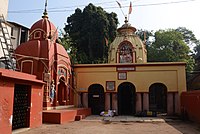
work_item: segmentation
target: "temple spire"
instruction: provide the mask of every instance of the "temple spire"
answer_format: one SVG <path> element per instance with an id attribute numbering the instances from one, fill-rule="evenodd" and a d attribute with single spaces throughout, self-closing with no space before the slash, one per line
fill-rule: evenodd
<path id="1" fill-rule="evenodd" d="M 47 7 L 47 0 L 45 2 L 45 7 L 42 18 L 48 18 Z"/>

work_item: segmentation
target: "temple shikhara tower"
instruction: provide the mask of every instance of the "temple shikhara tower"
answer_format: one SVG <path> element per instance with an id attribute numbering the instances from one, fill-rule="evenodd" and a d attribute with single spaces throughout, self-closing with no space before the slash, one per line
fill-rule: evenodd
<path id="1" fill-rule="evenodd" d="M 117 31 L 118 33 L 116 37 L 112 43 L 110 45 L 109 52 L 108 63 L 146 63 L 147 61 L 147 51 L 145 47 L 145 45 L 141 40 L 135 33 L 136 32 L 136 28 L 131 26 L 131 24 L 129 24 L 127 18 L 125 18 L 125 24 L 120 27 Z"/>
<path id="2" fill-rule="evenodd" d="M 66 51 L 62 45 L 56 42 L 58 36 L 58 32 L 55 26 L 49 21 L 47 13 L 45 8 L 44 14 L 41 19 L 33 24 L 30 31 L 29 41 L 20 45 L 16 50 L 16 54 L 18 63 L 18 69 L 22 72 L 31 74 L 36 75 L 38 80 L 43 80 L 45 84 L 44 89 L 44 94 L 43 103 L 44 109 L 48 109 L 48 107 L 54 106 L 65 105 L 69 105 L 73 103 L 73 97 L 72 92 L 70 88 L 69 81 L 71 74 L 71 65 L 69 57 Z M 55 88 L 55 91 L 52 91 L 52 88 Z"/>

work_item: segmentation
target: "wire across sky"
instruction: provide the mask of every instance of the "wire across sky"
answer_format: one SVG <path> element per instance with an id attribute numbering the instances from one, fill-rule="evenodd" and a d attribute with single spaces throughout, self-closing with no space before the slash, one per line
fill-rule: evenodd
<path id="1" fill-rule="evenodd" d="M 182 1 L 178 1 L 164 2 L 154 3 L 138 4 L 139 5 L 135 4 L 134 5 L 134 0 L 133 3 L 133 7 L 140 7 L 153 6 L 166 5 L 173 4 L 177 4 L 196 1 L 198 0 L 180 0 Z M 73 5 L 75 6 L 71 6 L 57 7 L 52 7 L 48 8 L 48 12 L 57 12 L 57 13 L 61 12 L 65 12 L 74 11 L 74 8 L 79 8 L 87 6 L 85 5 Z M 109 1 L 111 2 L 107 2 L 93 3 L 93 4 L 97 6 L 97 5 L 99 6 L 103 6 L 103 9 L 111 9 L 120 8 L 117 4 L 116 3 L 116 1 Z M 27 9 L 23 10 L 11 10 L 7 12 L 9 13 L 41 13 L 41 11 L 45 10 L 43 9 L 30 9 L 26 10 Z M 127 5 L 122 4 L 121 8 L 122 8 L 126 8 L 129 7 L 129 3 L 125 4 Z M 116 4 L 116 5 L 114 6 L 104 6 L 108 4 Z"/>

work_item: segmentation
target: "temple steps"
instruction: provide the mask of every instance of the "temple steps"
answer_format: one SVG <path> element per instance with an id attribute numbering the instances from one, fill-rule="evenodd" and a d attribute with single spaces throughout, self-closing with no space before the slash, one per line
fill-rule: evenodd
<path id="1" fill-rule="evenodd" d="M 91 115 L 91 109 L 89 108 L 80 108 L 70 107 L 66 108 L 62 107 L 61 109 L 45 110 L 43 112 L 42 117 L 43 123 L 60 124 L 62 124 L 68 122 L 74 121 L 78 121 L 85 118 L 86 117 L 90 115 Z"/>

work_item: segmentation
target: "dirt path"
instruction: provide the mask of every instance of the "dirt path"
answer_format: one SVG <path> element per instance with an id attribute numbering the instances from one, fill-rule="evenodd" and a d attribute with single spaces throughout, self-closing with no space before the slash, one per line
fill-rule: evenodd
<path id="1" fill-rule="evenodd" d="M 200 134 L 200 126 L 196 126 L 198 125 L 193 123 L 189 122 L 174 121 L 166 123 L 156 122 L 147 123 L 129 122 L 113 122 L 109 124 L 104 124 L 100 121 L 86 121 L 82 120 L 84 121 L 80 121 L 68 123 L 62 125 L 58 125 L 44 124 L 41 127 L 33 129 L 20 133 L 18 134 Z"/>

